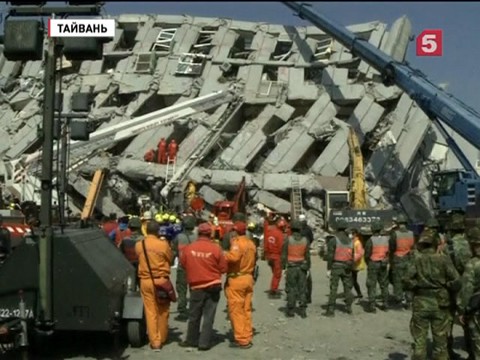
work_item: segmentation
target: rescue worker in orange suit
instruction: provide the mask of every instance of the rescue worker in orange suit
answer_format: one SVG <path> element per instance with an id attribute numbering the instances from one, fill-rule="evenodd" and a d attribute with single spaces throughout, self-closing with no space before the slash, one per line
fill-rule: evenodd
<path id="1" fill-rule="evenodd" d="M 282 277 L 281 256 L 284 239 L 285 238 L 283 230 L 285 229 L 285 223 L 282 219 L 277 222 L 276 227 L 269 227 L 266 232 L 267 236 L 264 241 L 264 246 L 265 258 L 272 271 L 272 276 L 269 295 L 269 298 L 276 299 L 280 298 L 281 294 L 278 288 Z"/>
<path id="2" fill-rule="evenodd" d="M 156 162 L 157 160 L 157 155 L 154 149 L 149 149 L 144 155 L 144 161 L 147 162 Z"/>
<path id="3" fill-rule="evenodd" d="M 391 233 L 389 242 L 390 260 L 392 275 L 394 302 L 398 305 L 403 303 L 404 307 L 408 308 L 411 301 L 411 295 L 405 291 L 402 280 L 405 278 L 409 263 L 412 250 L 414 246 L 414 234 L 406 226 L 407 222 L 406 217 L 401 213 L 397 218 L 398 228 Z"/>
<path id="4" fill-rule="evenodd" d="M 178 146 L 175 140 L 176 139 L 172 139 L 169 144 L 168 147 L 168 157 L 169 161 L 173 162 L 176 159 L 176 155 L 178 150 Z"/>
<path id="5" fill-rule="evenodd" d="M 109 235 L 110 240 L 114 243 L 117 248 L 119 247 L 121 243 L 124 238 L 131 235 L 131 231 L 128 227 L 128 223 L 129 219 L 126 216 L 119 219 L 117 228 L 112 231 Z"/>
<path id="6" fill-rule="evenodd" d="M 166 164 L 167 162 L 167 143 L 165 138 L 161 138 L 160 142 L 158 144 L 157 159 L 157 163 L 162 164 Z"/>
<path id="7" fill-rule="evenodd" d="M 381 310 L 386 311 L 387 309 L 389 293 L 388 290 L 388 271 L 389 249 L 389 237 L 383 229 L 383 226 L 381 222 L 376 221 L 371 225 L 372 235 L 368 240 L 365 247 L 365 259 L 367 263 L 367 280 L 366 282 L 368 294 L 368 303 L 367 312 L 376 312 L 377 287 L 377 283 L 380 285 L 381 295 L 382 302 L 380 306 Z"/>
<path id="8" fill-rule="evenodd" d="M 202 351 L 209 350 L 212 346 L 211 341 L 213 334 L 213 325 L 217 307 L 220 297 L 221 290 L 222 274 L 226 273 L 227 269 L 227 263 L 221 248 L 212 242 L 211 235 L 212 230 L 209 224 L 204 222 L 197 227 L 199 237 L 196 241 L 186 246 L 182 251 L 180 255 L 180 264 L 185 269 L 190 290 L 189 317 L 186 339 L 179 344 L 182 347 L 196 347 Z M 199 329 L 202 322 L 202 330 Z"/>
<path id="9" fill-rule="evenodd" d="M 307 284 L 307 279 L 311 264 L 309 242 L 307 238 L 301 234 L 302 228 L 302 223 L 298 220 L 294 220 L 291 224 L 292 234 L 286 238 L 282 248 L 282 254 L 281 259 L 282 269 L 286 270 L 286 283 L 285 288 L 287 295 L 287 308 L 286 313 L 287 317 L 293 317 L 297 301 L 299 302 L 299 315 L 303 318 L 307 318 L 306 311 L 308 299 Z"/>
<path id="10" fill-rule="evenodd" d="M 158 238 L 159 226 L 154 220 L 147 223 L 147 235 L 143 241 L 138 241 L 135 246 L 135 251 L 139 260 L 138 269 L 138 277 L 140 280 L 140 285 L 141 293 L 144 304 L 144 311 L 146 319 L 147 331 L 151 349 L 159 351 L 168 339 L 168 325 L 170 301 L 166 300 L 160 300 L 157 296 L 155 287 L 163 284 L 169 281 L 170 271 L 170 265 L 173 259 L 173 255 L 168 241 L 164 238 Z M 150 273 L 145 254 L 146 251 L 150 265 L 151 273 Z"/>
<path id="11" fill-rule="evenodd" d="M 228 307 L 229 317 L 232 325 L 234 337 L 234 341 L 231 346 L 246 349 L 252 347 L 253 332 L 252 315 L 252 302 L 254 282 L 253 278 L 257 257 L 257 250 L 254 242 L 246 236 L 247 225 L 243 222 L 235 222 L 233 228 L 238 236 L 232 240 L 232 244 L 229 251 L 225 253 L 225 257 L 228 263 L 227 280 L 225 291 Z"/>

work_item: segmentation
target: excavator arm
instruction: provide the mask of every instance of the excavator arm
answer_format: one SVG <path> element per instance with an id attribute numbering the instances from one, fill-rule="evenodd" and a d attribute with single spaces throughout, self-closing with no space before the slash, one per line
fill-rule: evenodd
<path id="1" fill-rule="evenodd" d="M 85 204 L 82 211 L 81 218 L 83 220 L 89 219 L 92 215 L 102 186 L 105 175 L 105 170 L 100 169 L 95 172 L 92 180 L 86 200 Z"/>
<path id="2" fill-rule="evenodd" d="M 233 215 L 237 212 L 241 212 L 245 213 L 246 205 L 246 181 L 244 176 L 237 189 L 237 191 L 233 200 L 234 205 L 233 206 Z"/>
<path id="3" fill-rule="evenodd" d="M 351 127 L 349 131 L 348 140 L 348 144 L 350 149 L 351 165 L 352 170 L 351 172 L 350 195 L 350 202 L 352 209 L 365 209 L 368 207 L 364 169 L 363 158 L 359 141 L 354 129 Z"/>

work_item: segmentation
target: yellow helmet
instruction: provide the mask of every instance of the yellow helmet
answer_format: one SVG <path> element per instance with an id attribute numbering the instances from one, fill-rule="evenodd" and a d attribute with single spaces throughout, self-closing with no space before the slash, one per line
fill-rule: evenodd
<path id="1" fill-rule="evenodd" d="M 179 224 L 181 223 L 181 220 L 177 218 L 175 221 L 178 225 Z"/>
<path id="2" fill-rule="evenodd" d="M 255 228 L 255 226 L 256 226 L 254 222 L 249 222 L 247 226 L 247 228 L 251 230 Z"/>
<path id="3" fill-rule="evenodd" d="M 169 220 L 171 223 L 177 222 L 176 221 L 177 219 L 175 215 L 170 215 Z"/>
<path id="4" fill-rule="evenodd" d="M 162 214 L 159 213 L 155 215 L 155 221 L 160 223 L 161 221 L 162 223 Z"/>
<path id="5" fill-rule="evenodd" d="M 163 213 L 162 220 L 164 221 L 168 221 L 170 217 L 170 215 L 166 213 L 164 215 Z"/>

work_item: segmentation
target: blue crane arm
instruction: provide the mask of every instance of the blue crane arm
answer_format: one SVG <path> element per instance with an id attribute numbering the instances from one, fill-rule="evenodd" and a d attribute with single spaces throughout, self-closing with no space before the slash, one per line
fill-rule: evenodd
<path id="1" fill-rule="evenodd" d="M 424 74 L 406 64 L 398 62 L 365 40 L 350 31 L 343 26 L 310 9 L 309 4 L 285 1 L 284 4 L 296 12 L 300 18 L 306 19 L 347 48 L 353 55 L 358 57 L 380 72 L 385 85 L 396 85 L 411 97 L 424 112 L 434 121 L 446 139 L 452 150 L 466 170 L 471 171 L 476 175 L 476 171 L 455 142 L 446 132 L 440 121 L 447 125 L 455 131 L 476 148 L 480 150 L 480 114 L 428 80 Z"/>

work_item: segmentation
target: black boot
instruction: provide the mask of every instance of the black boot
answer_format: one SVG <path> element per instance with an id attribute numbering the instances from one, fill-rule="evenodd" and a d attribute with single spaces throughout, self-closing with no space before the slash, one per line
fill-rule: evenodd
<path id="1" fill-rule="evenodd" d="M 367 307 L 367 312 L 372 313 L 376 313 L 376 304 L 374 302 L 370 302 Z"/>
<path id="2" fill-rule="evenodd" d="M 289 317 L 294 317 L 294 309 L 292 308 L 288 308 L 286 311 L 286 316 Z"/>
<path id="3" fill-rule="evenodd" d="M 301 308 L 299 311 L 299 313 L 300 317 L 304 319 L 307 318 L 306 310 L 305 308 Z"/>
<path id="4" fill-rule="evenodd" d="M 333 307 L 328 307 L 326 313 L 325 312 L 324 316 L 329 317 L 334 317 L 335 315 L 335 311 Z"/>

